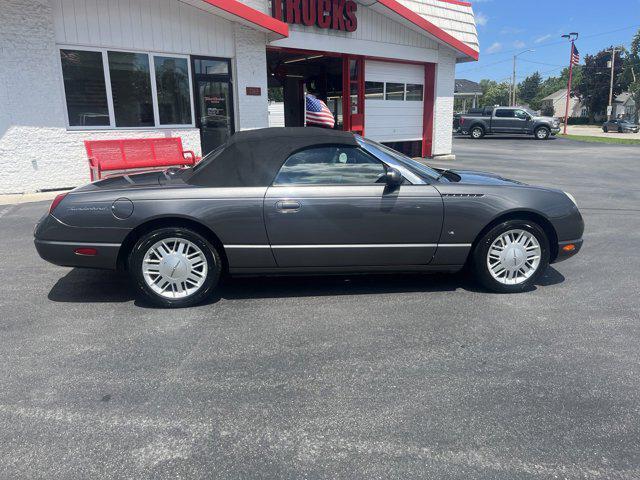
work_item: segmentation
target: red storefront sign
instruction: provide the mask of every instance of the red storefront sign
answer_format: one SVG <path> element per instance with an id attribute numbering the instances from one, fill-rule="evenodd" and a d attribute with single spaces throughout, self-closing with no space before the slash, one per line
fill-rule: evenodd
<path id="1" fill-rule="evenodd" d="M 301 24 L 307 26 L 316 26 L 326 29 L 333 29 L 341 31 L 354 32 L 357 28 L 357 19 L 356 17 L 357 5 L 353 0 L 272 0 L 272 16 L 277 19 L 292 24 Z"/>

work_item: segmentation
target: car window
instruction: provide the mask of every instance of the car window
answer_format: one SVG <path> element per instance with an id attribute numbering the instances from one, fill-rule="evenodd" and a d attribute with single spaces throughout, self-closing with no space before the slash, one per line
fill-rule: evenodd
<path id="1" fill-rule="evenodd" d="M 508 118 L 513 118 L 514 116 L 514 111 L 509 109 L 497 109 L 495 113 L 496 118 L 497 117 Z"/>
<path id="2" fill-rule="evenodd" d="M 384 176 L 386 171 L 383 163 L 373 157 L 357 147 L 341 146 L 325 146 L 306 149 L 295 153 L 286 160 L 274 181 L 274 185 L 308 184 L 315 185 L 321 184 L 328 185 L 371 184 L 378 183 Z"/>
<path id="3" fill-rule="evenodd" d="M 523 110 L 515 110 L 515 112 L 514 113 L 516 118 L 527 120 L 529 119 L 529 115 Z"/>

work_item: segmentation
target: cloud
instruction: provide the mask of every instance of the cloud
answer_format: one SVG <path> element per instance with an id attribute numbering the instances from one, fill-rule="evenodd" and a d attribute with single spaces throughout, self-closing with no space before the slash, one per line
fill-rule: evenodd
<path id="1" fill-rule="evenodd" d="M 484 14 L 482 12 L 478 12 L 475 16 L 476 24 L 481 26 L 485 26 L 486 25 L 488 21 L 488 17 Z"/>
<path id="2" fill-rule="evenodd" d="M 525 47 L 526 45 L 526 43 L 520 40 L 517 40 L 513 42 L 513 47 L 517 49 L 520 49 Z"/>
<path id="3" fill-rule="evenodd" d="M 507 26 L 502 28 L 499 33 L 502 35 L 513 35 L 523 33 L 525 32 L 525 30 L 521 28 L 511 27 Z"/>
<path id="4" fill-rule="evenodd" d="M 499 42 L 495 42 L 489 46 L 487 50 L 487 53 L 494 53 L 499 52 L 502 48 L 502 44 Z"/>
<path id="5" fill-rule="evenodd" d="M 534 42 L 534 43 L 538 44 L 550 39 L 554 36 L 550 34 L 546 34 L 535 39 Z"/>

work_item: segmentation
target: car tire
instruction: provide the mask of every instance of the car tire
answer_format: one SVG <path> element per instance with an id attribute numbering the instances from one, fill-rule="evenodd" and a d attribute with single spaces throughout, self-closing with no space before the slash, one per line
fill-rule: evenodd
<path id="1" fill-rule="evenodd" d="M 608 127 L 604 126 L 606 127 L 603 127 L 603 131 L 604 133 L 608 133 Z"/>
<path id="2" fill-rule="evenodd" d="M 216 248 L 204 237 L 190 229 L 179 227 L 173 228 L 161 228 L 145 234 L 138 240 L 129 254 L 128 269 L 137 289 L 148 301 L 157 306 L 168 308 L 175 308 L 193 306 L 204 300 L 218 284 L 222 271 L 221 257 Z"/>
<path id="3" fill-rule="evenodd" d="M 619 127 L 618 129 L 618 133 L 623 133 L 623 129 Z"/>
<path id="4" fill-rule="evenodd" d="M 549 138 L 550 134 L 550 130 L 546 127 L 538 127 L 534 132 L 535 138 L 539 140 L 546 140 Z"/>
<path id="5" fill-rule="evenodd" d="M 515 293 L 529 290 L 546 270 L 549 264 L 550 252 L 549 241 L 543 229 L 537 224 L 528 220 L 508 220 L 493 227 L 480 238 L 476 244 L 472 256 L 471 263 L 474 274 L 479 283 L 490 291 L 501 293 Z M 510 264 L 513 257 L 513 265 Z"/>
<path id="6" fill-rule="evenodd" d="M 473 127 L 472 127 L 469 133 L 472 139 L 479 139 L 483 138 L 485 134 L 484 129 L 480 126 L 475 126 Z"/>

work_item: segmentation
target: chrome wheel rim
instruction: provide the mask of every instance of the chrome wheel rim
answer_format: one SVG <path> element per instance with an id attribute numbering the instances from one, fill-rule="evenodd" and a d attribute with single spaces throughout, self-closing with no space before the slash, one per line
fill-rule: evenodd
<path id="1" fill-rule="evenodd" d="M 146 251 L 142 264 L 142 271 L 144 279 L 149 288 L 161 297 L 169 299 L 185 298 L 197 292 L 203 285 L 207 276 L 208 267 L 206 258 L 202 250 L 192 242 L 183 238 L 166 238 L 157 242 Z"/>
<path id="2" fill-rule="evenodd" d="M 545 139 L 547 136 L 546 130 L 542 129 L 539 129 L 537 132 L 537 137 L 540 139 Z"/>
<path id="3" fill-rule="evenodd" d="M 482 134 L 481 130 L 476 128 L 472 130 L 472 136 L 475 138 L 480 138 L 481 134 Z"/>
<path id="4" fill-rule="evenodd" d="M 487 255 L 487 266 L 492 277 L 501 284 L 510 285 L 521 284 L 530 278 L 539 268 L 541 256 L 541 248 L 538 239 L 530 232 L 520 229 L 514 229 L 503 233 L 492 242 Z"/>

